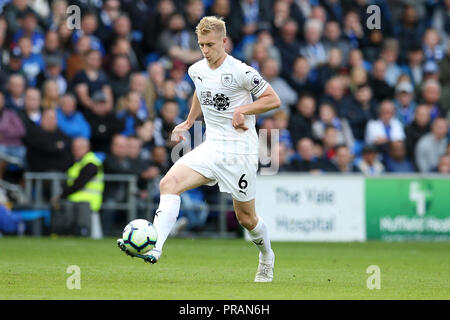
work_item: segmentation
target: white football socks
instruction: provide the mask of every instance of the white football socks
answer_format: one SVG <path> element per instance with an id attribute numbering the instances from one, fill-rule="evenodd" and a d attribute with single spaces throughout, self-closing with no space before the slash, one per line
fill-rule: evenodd
<path id="1" fill-rule="evenodd" d="M 270 263 L 273 259 L 274 254 L 271 248 L 271 245 L 267 227 L 262 219 L 258 215 L 258 220 L 257 224 L 254 229 L 248 231 L 252 242 L 256 245 L 260 252 L 259 257 L 260 262 Z"/>
<path id="2" fill-rule="evenodd" d="M 179 214 L 180 206 L 180 196 L 173 194 L 165 194 L 160 196 L 160 200 L 159 207 L 156 211 L 153 223 L 158 233 L 158 237 L 154 249 L 162 252 L 162 248 L 171 230 L 176 222 L 177 218 Z"/>

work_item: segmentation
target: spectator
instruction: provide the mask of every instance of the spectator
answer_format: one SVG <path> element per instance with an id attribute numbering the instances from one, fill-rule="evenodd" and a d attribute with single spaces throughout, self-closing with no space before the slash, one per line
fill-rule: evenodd
<path id="1" fill-rule="evenodd" d="M 275 45 L 279 48 L 281 56 L 282 61 L 281 70 L 281 75 L 286 79 L 290 78 L 292 72 L 292 68 L 297 57 L 300 49 L 300 44 L 297 39 L 298 25 L 296 21 L 292 19 L 288 19 L 283 25 L 281 30 L 281 34 L 275 38 Z"/>
<path id="2" fill-rule="evenodd" d="M 342 58 L 342 63 L 347 65 L 349 55 L 351 48 L 350 44 L 342 38 L 342 33 L 341 28 L 338 22 L 334 20 L 330 20 L 326 22 L 324 30 L 324 40 L 323 42 L 328 53 L 332 48 L 340 51 Z"/>
<path id="3" fill-rule="evenodd" d="M 91 49 L 84 54 L 85 65 L 84 69 L 78 72 L 74 77 L 72 84 L 78 100 L 82 109 L 91 109 L 94 107 L 95 103 L 92 98 L 95 92 L 102 91 L 106 98 L 106 103 L 111 109 L 113 105 L 113 97 L 111 88 L 108 82 L 108 78 L 104 71 L 101 70 L 101 55 L 100 51 Z"/>
<path id="4" fill-rule="evenodd" d="M 155 166 L 159 169 L 160 174 L 163 175 L 167 173 L 170 168 L 170 167 L 168 163 L 168 157 L 167 150 L 165 147 L 159 146 L 154 146 L 151 151 L 151 160 L 150 165 Z"/>
<path id="5" fill-rule="evenodd" d="M 43 110 L 41 124 L 40 126 L 31 126 L 27 128 L 27 133 L 24 139 L 24 143 L 27 149 L 26 157 L 29 171 L 36 172 L 45 172 L 52 171 L 65 172 L 71 164 L 72 158 L 70 148 L 71 142 L 70 138 L 57 128 L 56 110 L 52 109 Z"/>
<path id="6" fill-rule="evenodd" d="M 294 145 L 296 145 L 300 139 L 304 137 L 312 139 L 313 135 L 312 130 L 312 125 L 316 108 L 316 102 L 315 98 L 311 95 L 304 94 L 299 100 L 296 106 L 296 112 L 293 112 L 290 117 L 288 126 Z"/>
<path id="7" fill-rule="evenodd" d="M 127 94 L 129 91 L 129 86 L 131 70 L 131 66 L 129 61 L 127 57 L 122 55 L 120 55 L 113 58 L 112 68 L 111 72 L 108 77 L 108 82 L 112 92 L 114 102 L 117 102 L 120 97 Z"/>
<path id="8" fill-rule="evenodd" d="M 186 67 L 181 61 L 175 60 L 172 67 L 170 71 L 170 77 L 175 83 L 175 88 L 176 96 L 185 101 L 191 96 L 194 90 L 193 89 L 190 82 L 187 79 Z M 187 116 L 187 113 L 181 115 L 183 118 Z"/>
<path id="9" fill-rule="evenodd" d="M 352 48 L 356 48 L 361 47 L 364 37 L 364 33 L 363 28 L 360 21 L 359 14 L 357 11 L 347 11 L 344 17 L 343 28 L 343 35 L 345 39 L 349 42 Z"/>
<path id="10" fill-rule="evenodd" d="M 82 71 L 84 66 L 86 53 L 90 50 L 91 46 L 91 40 L 89 36 L 84 35 L 79 38 L 76 44 L 74 49 L 71 54 L 67 57 L 67 61 L 66 77 L 69 82 L 73 81 L 74 76 L 79 72 Z"/>
<path id="11" fill-rule="evenodd" d="M 431 18 L 431 24 L 432 26 L 441 36 L 442 37 L 450 35 L 450 23 L 449 19 L 450 9 L 450 1 L 446 0 L 440 3 L 443 5 L 435 7 L 433 11 L 433 14 Z"/>
<path id="12" fill-rule="evenodd" d="M 283 25 L 291 16 L 291 5 L 287 2 L 289 1 L 274 1 L 273 4 L 273 16 L 271 20 L 271 30 L 272 28 L 274 34 L 279 35 L 281 34 L 281 30 Z"/>
<path id="13" fill-rule="evenodd" d="M 9 35 L 13 35 L 20 30 L 20 17 L 28 11 L 32 10 L 30 6 L 28 5 L 27 1 L 21 0 L 12 0 L 4 7 L 3 14 L 5 17 L 8 27 L 8 31 Z"/>
<path id="14" fill-rule="evenodd" d="M 365 129 L 368 121 L 376 117 L 377 111 L 377 104 L 373 98 L 372 90 L 369 84 L 365 83 L 356 87 L 352 99 L 349 103 L 342 104 L 338 114 L 339 116 L 344 118 L 348 121 L 355 139 L 359 144 L 364 141 Z"/>
<path id="15" fill-rule="evenodd" d="M 275 60 L 279 67 L 281 72 L 281 66 L 282 62 L 281 58 L 281 54 L 278 48 L 274 44 L 274 39 L 269 29 L 263 28 L 257 31 L 256 38 L 256 42 L 247 43 L 244 47 L 244 55 L 246 60 L 249 60 L 252 52 L 253 52 L 254 46 L 258 44 L 264 46 L 267 52 L 268 58 Z M 263 62 L 261 61 L 260 65 Z"/>
<path id="16" fill-rule="evenodd" d="M 58 128 L 67 135 L 72 138 L 81 138 L 90 139 L 91 135 L 91 128 L 89 124 L 81 112 L 76 110 L 76 101 L 75 97 L 71 94 L 65 94 L 60 98 L 59 102 L 59 106 L 56 110 Z"/>
<path id="17" fill-rule="evenodd" d="M 104 173 L 107 174 L 136 174 L 132 167 L 132 162 L 127 155 L 128 150 L 127 145 L 127 137 L 117 134 L 112 137 L 110 152 L 107 155 L 103 163 Z M 128 188 L 127 182 L 119 182 L 113 181 L 106 184 L 103 196 L 105 205 L 111 205 L 117 203 L 125 202 L 127 200 Z M 105 209 L 102 215 L 102 222 L 105 235 L 109 235 L 112 233 L 114 224 L 120 218 L 119 214 L 120 212 L 114 209 Z"/>
<path id="18" fill-rule="evenodd" d="M 91 45 L 90 49 L 98 51 L 103 57 L 106 52 L 104 45 L 100 39 L 97 35 L 98 25 L 98 21 L 96 13 L 92 12 L 86 12 L 81 16 L 80 29 L 75 29 L 73 33 L 71 38 L 73 47 L 74 45 L 75 47 L 80 37 L 84 35 L 88 36 L 90 39 Z"/>
<path id="19" fill-rule="evenodd" d="M 397 141 L 392 141 L 389 146 L 389 153 L 384 160 L 384 164 L 387 172 L 400 173 L 412 173 L 416 171 L 413 164 L 407 159 L 406 153 L 406 149 L 404 141 L 399 140 Z"/>
<path id="20" fill-rule="evenodd" d="M 204 16 L 205 8 L 204 4 L 202 0 L 188 0 L 185 6 L 184 10 L 187 29 L 191 30 L 195 30 L 195 28 L 202 17 Z"/>
<path id="21" fill-rule="evenodd" d="M 414 161 L 415 157 L 415 153 L 414 155 L 416 145 L 419 139 L 430 131 L 430 113 L 428 107 L 424 105 L 418 105 L 415 112 L 415 117 L 411 124 L 405 128 L 406 140 L 406 147 L 407 153 L 409 160 Z"/>
<path id="22" fill-rule="evenodd" d="M 60 200 L 66 199 L 73 205 L 72 209 L 76 212 L 77 216 L 76 221 L 81 221 L 84 217 L 86 220 L 84 226 L 78 225 L 77 227 L 89 226 L 88 230 L 81 230 L 85 232 L 89 230 L 91 238 L 96 239 L 101 239 L 103 235 L 99 213 L 102 203 L 102 194 L 104 189 L 103 172 L 103 167 L 101 162 L 90 149 L 89 140 L 82 138 L 75 138 L 72 143 L 72 153 L 75 161 L 67 171 L 68 179 L 61 194 L 50 200 L 52 204 L 55 208 L 59 208 Z M 83 233 L 80 235 L 88 235 Z"/>
<path id="23" fill-rule="evenodd" d="M 14 163 L 23 167 L 25 158 L 26 150 L 22 142 L 22 138 L 24 137 L 26 132 L 23 123 L 14 111 L 9 109 L 5 108 L 5 101 L 3 93 L 0 91 L 0 179 L 4 179 L 4 174 L 7 168 L 8 161 Z"/>
<path id="24" fill-rule="evenodd" d="M 126 100 L 125 104 L 126 108 L 118 113 L 117 116 L 119 119 L 123 119 L 125 124 L 125 128 L 122 134 L 126 136 L 132 136 L 136 134 L 136 127 L 142 124 L 142 122 L 146 120 L 146 118 L 140 116 L 139 111 L 141 98 L 140 94 L 136 92 L 130 91 L 126 96 Z"/>
<path id="25" fill-rule="evenodd" d="M 173 59 L 179 60 L 186 64 L 190 65 L 202 58 L 201 52 L 196 41 L 195 35 L 192 30 L 187 29 L 184 18 L 180 13 L 175 13 L 170 16 L 168 23 L 168 28 L 162 31 L 157 41 L 157 46 L 158 50 L 161 54 Z"/>
<path id="26" fill-rule="evenodd" d="M 387 65 L 385 61 L 380 58 L 373 63 L 372 76 L 369 81 L 372 89 L 375 100 L 379 102 L 388 99 L 392 99 L 394 96 L 394 89 L 386 81 L 386 75 Z"/>
<path id="27" fill-rule="evenodd" d="M 44 82 L 42 88 L 42 101 L 41 105 L 43 109 L 52 109 L 56 108 L 59 102 L 59 94 L 58 85 L 56 81 L 49 79 Z"/>
<path id="28" fill-rule="evenodd" d="M 380 104 L 379 115 L 378 119 L 369 121 L 366 128 L 365 139 L 366 144 L 374 145 L 381 147 L 384 151 L 388 151 L 383 149 L 387 147 L 387 145 L 390 141 L 401 140 L 405 140 L 405 135 L 403 127 L 400 121 L 394 117 L 395 113 L 395 107 L 391 100 L 385 100 Z"/>
<path id="29" fill-rule="evenodd" d="M 417 143 L 415 150 L 415 157 L 416 161 L 419 171 L 423 173 L 430 172 L 436 169 L 438 165 L 440 157 L 447 152 L 447 147 L 448 141 L 447 137 L 448 133 L 448 127 L 447 120 L 443 118 L 437 118 L 432 122 L 431 132 L 421 137 Z"/>
<path id="30" fill-rule="evenodd" d="M 407 50 L 407 62 L 402 68 L 404 73 L 406 73 L 412 81 L 415 88 L 420 87 L 420 85 L 423 81 L 423 70 L 424 54 L 420 45 L 416 44 L 417 45 L 410 45 Z"/>
<path id="31" fill-rule="evenodd" d="M 163 65 L 159 62 L 155 62 L 150 64 L 149 64 L 147 68 L 148 72 L 148 77 L 146 81 L 146 87 L 144 97 L 149 107 L 149 115 L 151 119 L 155 119 L 157 112 L 154 107 L 154 102 L 155 104 L 156 99 L 164 94 L 165 72 Z"/>
<path id="32" fill-rule="evenodd" d="M 292 171 L 297 172 L 318 172 L 322 169 L 321 164 L 321 160 L 314 156 L 313 141 L 309 138 L 301 138 L 297 143 L 296 148 L 299 158 L 292 160 L 290 167 Z"/>
<path id="33" fill-rule="evenodd" d="M 18 113 L 27 131 L 27 134 L 30 128 L 40 124 L 42 112 L 41 114 L 41 95 L 38 89 L 33 88 L 29 88 L 25 90 L 24 106 L 23 110 L 19 110 Z"/>
<path id="34" fill-rule="evenodd" d="M 141 153 L 143 158 L 147 160 L 152 158 L 151 157 L 151 153 L 155 147 L 154 145 L 154 141 L 153 134 L 154 128 L 153 121 L 151 120 L 146 120 L 141 124 L 136 127 L 136 134 L 138 138 L 142 141 L 142 149 Z"/>
<path id="35" fill-rule="evenodd" d="M 363 54 L 362 50 L 355 48 L 354 48 L 350 50 L 348 58 L 348 62 L 347 64 L 349 69 L 353 69 L 359 67 L 359 68 L 363 68 L 367 71 L 371 71 L 372 68 L 371 63 L 365 60 Z"/>
<path id="36" fill-rule="evenodd" d="M 56 82 L 57 86 L 58 94 L 62 95 L 67 92 L 68 84 L 66 79 L 62 73 L 62 65 L 63 67 L 62 59 L 56 56 L 51 56 L 47 58 L 45 70 L 41 71 L 38 75 L 36 81 L 36 87 L 41 88 L 46 81 L 50 80 Z"/>
<path id="37" fill-rule="evenodd" d="M 178 105 L 176 101 L 172 101 L 168 100 L 164 104 L 161 110 L 161 117 L 156 118 L 154 122 L 154 131 L 155 145 L 160 146 L 164 146 L 169 149 L 174 146 L 177 142 L 171 141 L 171 134 L 175 126 L 182 122 L 181 118 L 178 117 L 179 111 Z"/>
<path id="38" fill-rule="evenodd" d="M 334 167 L 329 170 L 330 172 L 349 173 L 359 173 L 360 171 L 358 167 L 353 163 L 353 157 L 349 148 L 345 145 L 338 145 L 335 149 L 335 156 L 332 162 Z"/>
<path id="39" fill-rule="evenodd" d="M 119 0 L 105 0 L 101 9 L 98 16 L 98 34 L 100 39 L 103 43 L 107 44 L 111 41 L 113 30 L 114 21 L 117 19 L 120 13 L 120 5 L 121 5 Z"/>
<path id="40" fill-rule="evenodd" d="M 430 115 L 432 121 L 438 117 L 440 117 L 442 112 L 440 103 L 441 97 L 441 85 L 437 80 L 431 79 L 424 82 L 422 86 L 422 104 L 427 105 L 430 111 Z"/>
<path id="41" fill-rule="evenodd" d="M 269 54 L 268 49 L 264 44 L 259 42 L 255 42 L 252 46 L 252 50 L 251 53 L 246 59 L 247 64 L 252 67 L 259 72 L 261 71 L 261 65 L 263 61 L 269 58 Z"/>
<path id="42" fill-rule="evenodd" d="M 270 27 L 270 17 L 271 13 L 270 2 L 261 0 L 239 0 L 233 8 L 231 12 L 230 21 L 232 25 L 239 26 L 236 39 L 232 41 L 236 43 L 250 41 L 251 36 L 255 34 L 259 27 Z"/>
<path id="43" fill-rule="evenodd" d="M 289 73 L 289 78 L 287 79 L 289 84 L 295 91 L 300 92 L 310 92 L 316 94 L 318 90 L 317 82 L 315 77 L 310 68 L 306 58 L 299 55 L 294 61 L 292 68 Z"/>
<path id="44" fill-rule="evenodd" d="M 367 44 L 362 48 L 364 57 L 369 61 L 375 61 L 380 55 L 384 41 L 384 37 L 383 32 L 382 30 L 374 29 L 375 30 L 370 30 L 368 36 Z M 353 49 L 356 50 L 358 49 Z"/>
<path id="45" fill-rule="evenodd" d="M 131 41 L 124 37 L 116 37 L 111 46 L 110 52 L 107 54 L 103 60 L 103 69 L 110 69 L 111 67 L 112 61 L 115 56 L 124 56 L 128 58 L 132 72 L 133 71 L 139 70 L 141 63 L 137 53 L 132 46 Z"/>
<path id="46" fill-rule="evenodd" d="M 338 146 L 338 131 L 334 126 L 330 125 L 325 128 L 325 129 L 323 137 L 321 140 L 322 141 L 324 156 L 322 157 L 328 160 L 332 160 L 335 156 L 336 147 Z"/>
<path id="47" fill-rule="evenodd" d="M 93 95 L 92 100 L 94 104 L 92 110 L 88 109 L 84 110 L 84 115 L 91 128 L 91 144 L 93 152 L 98 152 L 107 153 L 110 148 L 111 140 L 114 135 L 124 131 L 124 121 L 116 117 L 111 107 L 107 102 L 106 96 L 100 90 Z"/>
<path id="48" fill-rule="evenodd" d="M 159 0 L 157 6 L 156 11 L 152 16 L 148 17 L 147 23 L 143 29 L 143 42 L 147 53 L 156 51 L 157 47 L 157 41 L 161 33 L 167 28 L 169 23 L 169 19 L 176 9 L 173 0 Z"/>
<path id="49" fill-rule="evenodd" d="M 2 57 L 5 61 L 2 65 L 7 64 L 4 68 L 4 73 L 6 76 L 10 76 L 18 74 L 23 76 L 26 77 L 25 73 L 22 68 L 22 55 L 20 51 L 21 50 L 11 50 L 9 56 L 9 61 L 6 61 L 5 57 L 7 56 L 6 50 L 5 50 L 4 46 L 2 51 L 4 51 Z"/>
<path id="50" fill-rule="evenodd" d="M 24 77 L 20 74 L 14 74 L 9 77 L 6 95 L 5 96 L 5 103 L 6 107 L 12 109 L 16 111 L 23 110 L 24 106 L 25 96 L 26 81 Z"/>
<path id="51" fill-rule="evenodd" d="M 428 61 L 424 64 L 423 69 L 423 81 L 425 82 L 430 79 L 435 79 L 433 80 L 439 81 L 440 75 L 439 68 L 438 64 L 434 61 Z"/>
<path id="52" fill-rule="evenodd" d="M 445 49 L 441 42 L 441 38 L 438 32 L 434 28 L 430 28 L 425 31 L 423 38 L 423 45 L 422 45 L 425 56 L 425 60 L 429 60 L 438 62 L 443 59 L 445 53 Z"/>
<path id="53" fill-rule="evenodd" d="M 131 170 L 134 171 L 138 178 L 137 186 L 139 191 L 139 198 L 142 200 L 147 200 L 148 196 L 148 184 L 155 178 L 160 175 L 160 171 L 158 167 L 152 164 L 147 160 L 146 160 L 141 157 L 142 145 L 142 141 L 135 136 L 129 136 L 127 139 L 127 156 L 131 163 Z"/>
<path id="54" fill-rule="evenodd" d="M 150 112 L 154 109 L 150 108 L 154 106 L 152 101 L 147 101 L 145 98 L 147 82 L 146 76 L 142 73 L 135 72 L 130 75 L 130 80 L 129 91 L 137 92 L 140 96 L 139 107 L 137 114 L 140 119 L 146 119 L 150 117 Z M 119 98 L 116 104 L 116 110 L 119 112 L 126 108 L 126 102 L 127 96 L 123 96 Z"/>
<path id="55" fill-rule="evenodd" d="M 31 41 L 31 45 L 32 47 L 31 52 L 35 54 L 40 54 L 43 49 L 44 45 L 44 34 L 39 30 L 37 22 L 37 18 L 36 13 L 32 10 L 27 10 L 19 16 L 20 26 L 21 26 L 18 30 L 14 35 L 12 39 L 12 44 L 14 49 L 16 43 L 18 42 L 20 38 L 25 37 L 29 38 Z"/>
<path id="56" fill-rule="evenodd" d="M 207 10 L 207 15 L 222 17 L 226 24 L 227 28 L 228 39 L 227 42 L 230 43 L 239 42 L 238 37 L 239 39 L 240 33 L 239 29 L 241 24 L 231 21 L 231 7 L 232 5 L 230 0 L 214 0 L 211 6 Z"/>
<path id="57" fill-rule="evenodd" d="M 378 155 L 376 146 L 370 145 L 366 145 L 362 151 L 362 158 L 358 165 L 359 170 L 365 175 L 371 176 L 376 175 L 380 175 L 378 174 L 384 173 L 385 169 L 382 163 L 378 159 Z"/>
<path id="58" fill-rule="evenodd" d="M 439 163 L 437 168 L 437 172 L 441 174 L 450 174 L 450 157 L 449 155 L 445 155 L 440 158 Z"/>
<path id="59" fill-rule="evenodd" d="M 156 115 L 160 116 L 163 105 L 168 101 L 175 100 L 178 105 L 178 112 L 177 116 L 187 115 L 188 111 L 187 101 L 177 96 L 176 91 L 176 84 L 174 80 L 169 79 L 164 81 L 163 90 L 162 96 L 158 98 L 155 102 L 154 107 Z"/>
<path id="60" fill-rule="evenodd" d="M 112 42 L 115 46 L 115 50 L 118 54 L 122 54 L 126 55 L 129 59 L 130 63 L 132 67 L 139 67 L 143 64 L 143 60 L 140 43 L 137 43 L 138 36 L 133 36 L 133 33 L 131 29 L 131 22 L 129 17 L 125 14 L 120 14 L 115 20 L 113 26 Z M 110 48 L 110 43 L 106 45 Z"/>
<path id="61" fill-rule="evenodd" d="M 332 105 L 338 113 L 342 111 L 347 103 L 351 103 L 351 97 L 347 93 L 347 86 L 344 78 L 340 76 L 336 76 L 331 78 L 326 82 L 324 94 L 321 99 L 319 103 L 328 103 Z"/>
<path id="62" fill-rule="evenodd" d="M 355 92 L 356 88 L 361 86 L 367 83 L 368 81 L 368 73 L 363 67 L 359 66 L 354 66 L 350 71 L 350 76 L 348 85 L 350 92 Z"/>
<path id="63" fill-rule="evenodd" d="M 425 22 L 420 18 L 418 14 L 415 6 L 411 5 L 405 5 L 402 18 L 399 24 L 394 27 L 394 32 L 395 36 L 399 41 L 400 47 L 402 51 L 402 57 L 405 57 L 405 53 L 407 48 L 410 44 L 414 44 L 418 42 L 418 39 L 422 38 L 425 31 Z"/>
<path id="64" fill-rule="evenodd" d="M 332 105 L 324 103 L 319 106 L 319 118 L 314 122 L 312 127 L 313 133 L 314 138 L 322 140 L 325 134 L 325 130 L 328 126 L 332 126 L 336 128 L 337 132 L 337 144 L 343 144 L 347 146 L 351 150 L 353 150 L 354 142 L 354 138 L 350 127 L 347 120 L 344 118 L 339 118 L 336 114 L 336 112 Z"/>
<path id="65" fill-rule="evenodd" d="M 416 102 L 414 100 L 414 89 L 412 84 L 408 82 L 401 82 L 397 85 L 396 89 L 396 94 L 394 102 L 395 107 L 396 111 L 396 118 L 401 122 L 403 126 L 407 126 L 413 121 L 415 113 L 416 106 Z"/>
<path id="66" fill-rule="evenodd" d="M 300 54 L 306 58 L 311 69 L 315 69 L 320 66 L 327 62 L 328 54 L 326 48 L 320 39 L 321 39 L 323 31 L 323 25 L 321 21 L 314 19 L 308 19 L 305 24 L 304 29 L 304 33 L 305 43 L 300 48 Z"/>
<path id="67" fill-rule="evenodd" d="M 329 49 L 328 55 L 328 59 L 326 64 L 318 68 L 317 72 L 318 76 L 318 85 L 321 91 L 323 90 L 327 81 L 333 77 L 341 75 L 343 72 L 343 61 L 342 54 L 339 48 L 334 47 Z"/>
<path id="68" fill-rule="evenodd" d="M 32 52 L 32 43 L 30 38 L 23 36 L 18 41 L 18 48 L 14 49 L 19 51 L 21 55 L 22 63 L 21 67 L 27 79 L 28 84 L 32 86 L 36 86 L 37 78 L 39 73 L 45 70 L 45 63 L 41 54 Z"/>
<path id="69" fill-rule="evenodd" d="M 57 31 L 60 39 L 61 49 L 66 53 L 70 51 L 73 46 L 73 44 L 71 40 L 73 32 L 73 29 L 69 28 L 68 24 L 67 23 L 63 23 L 58 26 Z"/>
<path id="70" fill-rule="evenodd" d="M 51 11 L 48 16 L 47 19 L 47 26 L 48 24 L 50 30 L 56 30 L 58 26 L 67 21 L 67 10 L 68 4 L 66 0 L 54 0 L 51 4 Z"/>
<path id="71" fill-rule="evenodd" d="M 261 74 L 266 81 L 270 84 L 275 91 L 280 97 L 281 103 L 279 108 L 285 112 L 289 115 L 290 113 L 290 106 L 295 104 L 298 98 L 297 92 L 291 88 L 285 80 L 279 76 L 279 67 L 275 59 L 268 58 L 267 60 L 263 61 L 261 68 Z M 269 116 L 275 112 L 270 112 L 263 113 L 263 116 Z"/>
<path id="72" fill-rule="evenodd" d="M 274 129 L 275 129 L 279 131 L 279 142 L 285 144 L 288 148 L 289 150 L 293 148 L 293 145 L 291 136 L 289 130 L 287 129 L 288 123 L 288 117 L 287 113 L 282 110 L 277 110 L 279 111 L 273 114 L 274 125 Z"/>
<path id="73" fill-rule="evenodd" d="M 400 49 L 398 41 L 395 39 L 389 38 L 385 40 L 383 48 L 381 52 L 380 56 L 386 63 L 386 68 L 385 79 L 387 83 L 390 87 L 395 87 L 398 77 L 401 75 L 402 71 L 400 67 L 397 63 L 398 58 Z"/>

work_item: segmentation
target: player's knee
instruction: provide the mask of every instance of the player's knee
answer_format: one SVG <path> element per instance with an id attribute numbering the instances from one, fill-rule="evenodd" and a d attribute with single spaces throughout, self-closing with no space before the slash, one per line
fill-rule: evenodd
<path id="1" fill-rule="evenodd" d="M 237 217 L 239 224 L 243 227 L 248 230 L 250 230 L 254 229 L 257 223 L 257 219 L 251 215 L 249 214 L 238 214 Z"/>
<path id="2" fill-rule="evenodd" d="M 178 194 L 180 193 L 178 189 L 177 191 L 177 182 L 175 177 L 170 175 L 167 175 L 163 177 L 160 182 L 160 193 L 163 194 Z"/>

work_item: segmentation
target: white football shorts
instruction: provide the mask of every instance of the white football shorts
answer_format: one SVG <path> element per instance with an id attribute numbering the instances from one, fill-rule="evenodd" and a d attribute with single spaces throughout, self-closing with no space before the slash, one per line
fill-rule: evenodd
<path id="1" fill-rule="evenodd" d="M 254 199 L 256 195 L 256 175 L 258 167 L 258 155 L 236 154 L 225 153 L 218 151 L 216 147 L 211 147 L 211 142 L 205 141 L 191 151 L 181 157 L 176 163 L 182 164 L 198 172 L 207 178 L 213 180 L 206 185 L 212 186 L 218 183 L 220 191 L 230 193 L 233 199 L 243 202 Z"/>

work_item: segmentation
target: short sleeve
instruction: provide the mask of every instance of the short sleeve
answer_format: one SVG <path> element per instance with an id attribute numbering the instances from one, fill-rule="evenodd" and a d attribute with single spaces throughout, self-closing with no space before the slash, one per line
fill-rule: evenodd
<path id="1" fill-rule="evenodd" d="M 266 89 L 270 84 L 265 80 L 262 77 L 255 69 L 245 64 L 244 65 L 243 72 L 241 75 L 241 81 L 243 88 L 244 88 L 251 92 L 254 96 L 258 98 Z"/>
<path id="2" fill-rule="evenodd" d="M 192 81 L 195 83 L 195 81 L 193 73 L 194 65 L 191 65 L 188 69 L 188 74 Z"/>

